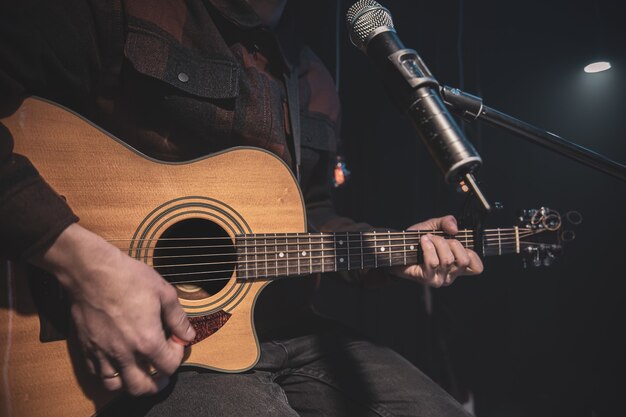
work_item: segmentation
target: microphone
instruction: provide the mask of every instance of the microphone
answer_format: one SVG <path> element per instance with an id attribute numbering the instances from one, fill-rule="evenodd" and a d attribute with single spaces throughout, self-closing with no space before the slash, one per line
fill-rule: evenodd
<path id="1" fill-rule="evenodd" d="M 379 70 L 395 104 L 408 113 L 417 131 L 448 183 L 468 180 L 472 173 L 480 167 L 482 161 L 476 150 L 466 138 L 445 106 L 439 94 L 439 85 L 415 50 L 405 48 L 396 33 L 391 16 L 388 10 L 374 0 L 359 0 L 349 8 L 346 18 L 350 40 L 354 45 L 365 53 Z"/>

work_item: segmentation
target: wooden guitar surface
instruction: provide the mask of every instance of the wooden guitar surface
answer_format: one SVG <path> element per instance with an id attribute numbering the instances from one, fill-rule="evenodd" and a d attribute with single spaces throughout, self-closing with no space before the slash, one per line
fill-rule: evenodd
<path id="1" fill-rule="evenodd" d="M 81 225 L 108 240 L 133 257 L 151 264 L 157 240 L 176 224 L 192 219 L 216 226 L 233 241 L 236 234 L 298 232 L 305 231 L 306 219 L 300 191 L 290 171 L 283 162 L 268 152 L 251 148 L 238 148 L 186 163 L 173 164 L 153 160 L 133 150 L 79 116 L 54 104 L 30 97 L 12 117 L 2 120 L 15 138 L 15 152 L 27 156 L 56 191 L 64 197 L 79 217 Z M 112 399 L 82 367 L 82 359 L 67 340 L 40 342 L 40 317 L 32 299 L 24 265 L 5 262 L 0 265 L 0 359 L 2 363 L 2 390 L 0 394 L 0 415 L 24 417 L 90 416 Z M 201 329 L 218 323 L 216 331 L 192 346 L 184 365 L 197 366 L 228 372 L 238 372 L 251 368 L 258 361 L 259 350 L 252 317 L 255 300 L 267 280 L 240 281 L 234 269 L 215 294 L 193 285 L 178 285 L 180 301 L 188 315 Z"/>

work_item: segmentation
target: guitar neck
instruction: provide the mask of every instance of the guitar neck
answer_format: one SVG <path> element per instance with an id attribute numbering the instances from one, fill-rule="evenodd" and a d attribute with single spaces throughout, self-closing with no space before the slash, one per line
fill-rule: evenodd
<path id="1" fill-rule="evenodd" d="M 317 233 L 254 234 L 238 235 L 236 241 L 238 274 L 240 278 L 247 279 L 308 275 L 314 273 L 332 272 L 378 268 L 421 263 L 422 256 L 420 239 L 423 235 L 430 234 L 457 239 L 465 248 L 472 249 L 480 248 L 483 255 L 501 255 L 511 253 L 519 253 L 519 232 L 517 228 L 508 229 L 488 229 L 480 237 L 480 244 L 476 244 L 477 235 L 473 230 L 463 229 L 455 236 L 446 235 L 440 231 L 412 231 Z"/>

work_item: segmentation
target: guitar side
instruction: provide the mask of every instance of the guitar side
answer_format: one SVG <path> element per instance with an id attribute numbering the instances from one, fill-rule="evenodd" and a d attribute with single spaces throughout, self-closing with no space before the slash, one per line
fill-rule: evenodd
<path id="1" fill-rule="evenodd" d="M 187 163 L 171 164 L 150 159 L 133 150 L 80 117 L 54 104 L 30 97 L 12 117 L 2 120 L 15 138 L 15 152 L 26 155 L 55 190 L 65 198 L 79 217 L 81 225 L 115 244 L 131 256 L 150 264 L 157 239 L 174 224 L 189 219 L 201 219 L 218 226 L 232 239 L 238 233 L 276 233 L 305 231 L 306 220 L 301 193 L 291 173 L 282 161 L 266 151 L 249 148 L 239 148 Z M 0 408 L 8 416 L 90 416 L 111 398 L 100 387 L 99 383 L 81 368 L 82 360 L 65 341 L 43 343 L 39 341 L 39 319 L 20 265 L 4 264 L 0 276 L 0 328 L 3 375 Z M 267 282 L 263 280 L 241 283 L 235 270 L 224 287 L 214 294 L 207 294 L 192 285 L 178 285 L 181 304 L 192 319 L 222 315 L 229 316 L 217 331 L 192 346 L 184 364 L 231 372 L 247 370 L 257 362 L 259 353 L 252 315 L 256 298 Z"/>

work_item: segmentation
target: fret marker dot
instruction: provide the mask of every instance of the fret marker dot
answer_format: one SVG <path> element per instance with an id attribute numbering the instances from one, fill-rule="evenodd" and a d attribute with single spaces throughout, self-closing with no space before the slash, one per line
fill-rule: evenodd
<path id="1" fill-rule="evenodd" d="M 340 263 L 343 263 L 344 262 L 344 258 L 340 258 Z"/>
<path id="2" fill-rule="evenodd" d="M 306 256 L 307 252 L 306 251 L 302 251 L 302 256 Z"/>
<path id="3" fill-rule="evenodd" d="M 279 257 L 283 258 L 285 256 L 283 252 L 280 252 L 279 255 Z"/>
<path id="4" fill-rule="evenodd" d="M 339 243 L 341 245 L 343 245 L 344 241 L 343 243 L 343 240 L 340 240 Z"/>
<path id="5" fill-rule="evenodd" d="M 414 250 L 415 248 L 415 246 L 411 245 L 410 248 L 410 250 Z"/>
<path id="6" fill-rule="evenodd" d="M 383 252 L 385 251 L 385 247 L 381 247 L 380 249 L 382 253 Z"/>

